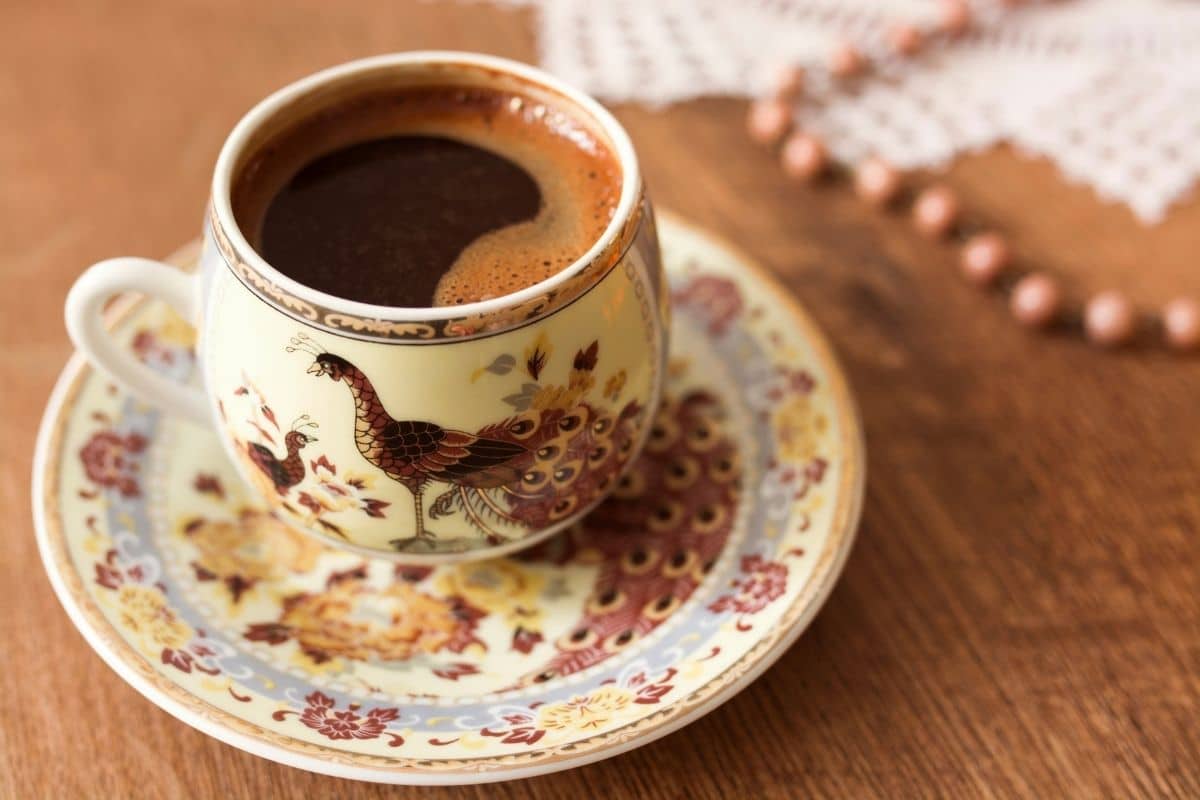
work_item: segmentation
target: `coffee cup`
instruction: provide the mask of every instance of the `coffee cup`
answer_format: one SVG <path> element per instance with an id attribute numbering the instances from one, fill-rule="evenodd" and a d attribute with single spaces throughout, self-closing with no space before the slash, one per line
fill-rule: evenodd
<path id="1" fill-rule="evenodd" d="M 244 479 L 280 519 L 334 546 L 414 564 L 497 556 L 529 546 L 573 524 L 614 490 L 643 445 L 663 386 L 669 309 L 653 217 L 629 137 L 612 116 L 592 99 L 535 68 L 495 57 L 455 52 L 410 52 L 355 61 L 304 78 L 261 101 L 234 127 L 216 162 L 198 269 L 190 274 L 145 258 L 117 258 L 97 263 L 78 278 L 66 301 L 66 321 L 73 342 L 91 363 L 145 401 L 215 431 Z M 500 296 L 439 305 L 382 305 L 366 301 L 370 282 L 352 299 L 307 284 L 272 264 L 235 202 L 265 152 L 302 127 L 359 101 L 401 101 L 415 92 L 447 98 L 509 98 L 496 114 L 517 114 L 516 121 L 558 120 L 574 136 L 609 154 L 617 172 L 610 204 L 587 245 L 570 263 Z M 163 300 L 197 328 L 198 381 L 184 385 L 156 372 L 110 338 L 101 315 L 110 296 L 130 290 Z M 556 210 L 571 224 L 583 210 L 565 206 Z M 488 147 L 486 124 L 472 144 Z M 409 269 L 421 269 L 421 257 L 408 257 Z M 439 198 L 454 210 L 457 194 Z M 312 253 L 325 240 L 298 248 Z"/>

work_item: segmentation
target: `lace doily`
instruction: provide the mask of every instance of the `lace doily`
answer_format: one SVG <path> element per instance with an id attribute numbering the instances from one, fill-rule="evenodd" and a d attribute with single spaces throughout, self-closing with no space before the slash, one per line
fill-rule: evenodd
<path id="1" fill-rule="evenodd" d="M 975 0 L 978 23 L 970 36 L 932 48 L 906 64 L 889 61 L 851 90 L 839 85 L 812 85 L 796 111 L 798 125 L 822 136 L 836 157 L 851 161 L 872 152 L 906 168 L 938 166 L 960 153 L 1003 141 L 1052 160 L 1068 179 L 1089 185 L 1104 199 L 1123 202 L 1144 222 L 1157 222 L 1200 176 L 1200 172 L 1200 4 L 1189 0 L 1074 0 L 1026 5 L 1002 14 L 991 4 Z M 934 0 L 499 0 L 502 4 L 535 7 L 542 66 L 606 100 L 663 104 L 704 95 L 756 96 L 781 64 L 823 64 L 835 41 L 847 38 L 877 50 L 890 23 L 932 20 L 938 8 Z"/>

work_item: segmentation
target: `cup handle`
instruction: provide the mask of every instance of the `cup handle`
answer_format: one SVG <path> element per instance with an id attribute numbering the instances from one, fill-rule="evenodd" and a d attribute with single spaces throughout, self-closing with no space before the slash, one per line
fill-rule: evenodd
<path id="1" fill-rule="evenodd" d="M 162 263 L 143 258 L 124 257 L 106 260 L 93 265 L 77 279 L 68 294 L 65 306 L 65 319 L 69 335 L 75 346 L 93 364 L 140 398 L 171 413 L 176 413 L 205 426 L 213 425 L 207 401 L 201 389 L 180 383 L 156 372 L 114 341 L 104 323 L 102 314 L 104 306 L 113 295 L 127 291 L 141 292 L 162 299 L 186 320 L 193 322 L 199 297 L 198 278 Z"/>

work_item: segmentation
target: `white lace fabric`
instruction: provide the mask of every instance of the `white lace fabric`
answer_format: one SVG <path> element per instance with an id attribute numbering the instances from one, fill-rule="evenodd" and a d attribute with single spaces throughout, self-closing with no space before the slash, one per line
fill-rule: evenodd
<path id="1" fill-rule="evenodd" d="M 797 125 L 822 136 L 836 158 L 852 161 L 873 152 L 904 168 L 936 167 L 963 153 L 1004 141 L 1053 161 L 1067 179 L 1091 186 L 1103 199 L 1124 203 L 1144 222 L 1157 222 L 1200 176 L 1200 2 L 1189 0 L 1056 0 L 1001 11 L 995 3 L 977 0 L 972 5 L 978 23 L 969 35 L 932 46 L 909 62 L 887 61 L 851 88 L 817 78 L 796 107 Z M 819 72 L 835 42 L 848 38 L 871 54 L 882 53 L 885 31 L 896 22 L 932 23 L 938 10 L 935 0 L 499 0 L 502 4 L 534 7 L 542 66 L 608 101 L 664 104 L 706 95 L 758 96 L 781 64 L 796 63 Z"/>

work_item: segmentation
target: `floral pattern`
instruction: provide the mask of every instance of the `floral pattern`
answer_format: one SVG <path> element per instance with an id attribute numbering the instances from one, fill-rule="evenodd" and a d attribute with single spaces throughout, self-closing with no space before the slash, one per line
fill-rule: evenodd
<path id="1" fill-rule="evenodd" d="M 288 574 L 312 569 L 323 549 L 318 543 L 282 523 L 271 515 L 253 508 L 242 508 L 233 519 L 190 518 L 182 525 L 181 533 L 196 546 L 197 555 L 190 563 L 199 581 L 219 581 L 226 587 L 233 603 L 239 602 L 244 594 L 262 582 L 278 581 Z M 199 475 L 193 485 L 201 492 L 210 491 Z"/>
<path id="2" fill-rule="evenodd" d="M 141 493 L 137 460 L 131 457 L 143 452 L 148 441 L 141 433 L 119 434 L 109 429 L 94 433 L 80 451 L 80 459 L 89 480 L 101 487 L 115 489 L 125 498 L 138 497 Z"/>
<path id="3" fill-rule="evenodd" d="M 393 418 L 367 372 L 302 331 L 290 336 L 283 350 L 312 357 L 306 372 L 344 386 L 353 403 L 345 408 L 354 424 L 355 465 L 366 472 L 341 475 L 327 454 L 304 461 L 320 423 L 303 413 L 284 436 L 282 452 L 276 444 L 282 429 L 271 405 L 245 374 L 232 396 L 247 399 L 246 427 L 256 435 L 235 447 L 260 491 L 298 524 L 319 529 L 356 544 L 367 545 L 361 518 L 340 516 L 339 512 L 358 510 L 368 517 L 382 518 L 394 499 L 413 500 L 412 524 L 400 526 L 405 535 L 369 545 L 413 553 L 458 552 L 507 543 L 564 521 L 606 493 L 628 461 L 646 415 L 635 399 L 616 406 L 628 378 L 623 370 L 609 376 L 598 393 L 596 371 L 602 359 L 599 339 L 561 353 L 544 330 L 534 335 L 520 353 L 500 353 L 470 376 L 512 411 L 474 431 L 454 430 L 428 420 Z M 455 535 L 441 537 L 429 529 L 437 520 L 447 520 Z M 549 369 L 560 362 L 571 365 L 565 380 L 549 378 Z M 368 489 L 391 499 L 367 497 Z"/>
<path id="4" fill-rule="evenodd" d="M 214 675 L 222 673 L 220 667 L 213 657 L 218 654 L 205 640 L 204 634 L 188 625 L 170 604 L 161 585 L 149 582 L 155 570 L 144 563 L 126 560 L 115 548 L 107 551 L 102 561 L 95 563 L 95 582 L 110 592 L 107 601 L 114 609 L 122 629 L 140 651 L 184 673 L 196 671 Z"/>
<path id="5" fill-rule="evenodd" d="M 738 687 L 775 640 L 811 609 L 813 585 L 827 585 L 852 521 L 854 419 L 837 405 L 839 380 L 824 356 L 807 345 L 803 326 L 736 262 L 710 262 L 711 250 L 681 248 L 675 238 L 676 349 L 669 364 L 669 395 L 651 417 L 646 454 L 624 473 L 612 496 L 582 524 L 517 556 L 454 566 L 396 566 L 315 543 L 252 503 L 204 431 L 171 422 L 87 372 L 57 424 L 62 443 L 45 463 L 55 479 L 41 536 L 93 640 L 190 717 L 204 714 L 210 728 L 251 738 L 267 753 L 285 749 L 314 770 L 336 760 L 386 780 L 421 772 L 471 774 L 532 764 L 563 764 L 634 740 Z M 481 387 L 506 377 L 537 384 L 565 357 L 592 375 L 564 379 L 555 392 L 519 389 L 513 401 L 554 408 L 582 386 L 620 407 L 621 380 L 602 371 L 603 353 L 532 345 L 482 367 Z M 333 513 L 367 513 L 379 490 L 310 443 L 300 450 L 305 478 L 280 494 L 293 508 L 331 522 Z M 222 410 L 258 424 L 254 438 L 282 461 L 288 433 L 310 431 L 304 420 L 286 420 L 249 385 Z M 151 331 L 137 346 L 155 369 L 173 371 L 190 362 L 187 346 L 164 334 L 163 307 L 148 303 L 123 330 L 131 349 L 138 331 Z"/>
<path id="6" fill-rule="evenodd" d="M 146 364 L 168 373 L 174 373 L 181 367 L 189 367 L 194 359 L 193 347 L 195 335 L 191 326 L 174 312 L 169 312 L 159 325 L 138 329 L 132 338 L 131 349 L 138 359 Z"/>
<path id="7" fill-rule="evenodd" d="M 766 560 L 758 554 L 744 556 L 741 561 L 741 570 L 744 575 L 731 581 L 731 586 L 737 590 L 737 594 L 724 594 L 708 606 L 710 610 L 718 613 L 733 610 L 742 615 L 752 615 L 764 609 L 768 604 L 782 596 L 787 586 L 787 568 L 784 564 Z"/>
<path id="8" fill-rule="evenodd" d="M 460 654 L 470 645 L 485 646 L 474 634 L 478 620 L 486 614 L 460 598 L 439 598 L 418 590 L 406 581 L 398 581 L 381 588 L 371 586 L 360 571 L 345 575 L 334 575 L 326 591 L 285 598 L 279 621 L 251 624 L 245 634 L 248 640 L 278 644 L 295 638 L 302 652 L 319 664 L 336 657 L 365 661 L 375 659 L 386 661 L 405 660 L 417 654 L 432 654 L 444 650 Z"/>
<path id="9" fill-rule="evenodd" d="M 713 335 L 723 335 L 745 310 L 742 295 L 737 284 L 729 278 L 707 274 L 701 274 L 694 277 L 673 293 L 675 304 L 687 306 L 705 320 L 707 331 Z"/>
<path id="10" fill-rule="evenodd" d="M 372 708 L 360 714 L 361 706 L 352 702 L 345 710 L 337 710 L 333 699 L 319 691 L 315 691 L 304 697 L 307 704 L 302 712 L 286 709 L 274 712 L 272 718 L 276 721 L 282 721 L 290 715 L 297 714 L 301 723 L 331 740 L 375 739 L 386 733 L 389 746 L 398 747 L 405 742 L 401 735 L 388 731 L 387 724 L 399 718 L 399 711 L 394 708 Z"/>
<path id="11" fill-rule="evenodd" d="M 675 687 L 671 682 L 677 673 L 676 668 L 668 668 L 650 679 L 644 670 L 638 671 L 621 685 L 615 683 L 603 685 L 585 694 L 575 694 L 561 701 L 547 704 L 533 704 L 526 708 L 503 709 L 497 716 L 496 722 L 480 731 L 483 736 L 498 738 L 502 743 L 532 745 L 545 738 L 552 740 L 609 727 L 627 717 L 639 706 L 658 704 Z"/>

